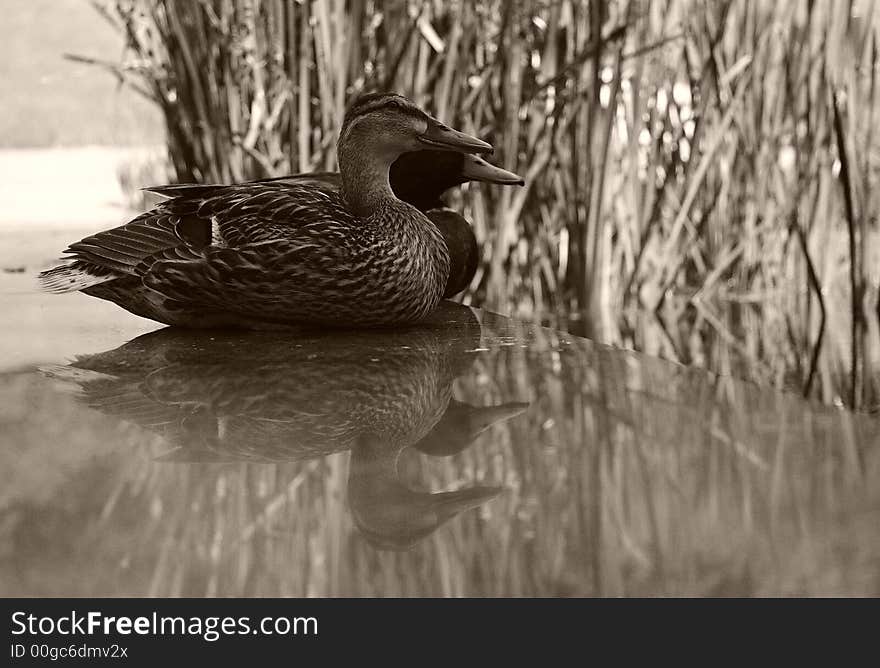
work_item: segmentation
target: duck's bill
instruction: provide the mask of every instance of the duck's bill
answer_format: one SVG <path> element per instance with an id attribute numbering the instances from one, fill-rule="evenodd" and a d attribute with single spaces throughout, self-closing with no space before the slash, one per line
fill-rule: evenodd
<path id="1" fill-rule="evenodd" d="M 480 406 L 476 407 L 467 405 L 470 413 L 468 422 L 471 424 L 471 431 L 475 434 L 480 434 L 491 426 L 510 419 L 523 413 L 528 409 L 530 404 L 527 402 L 510 402 L 508 403 L 492 406 Z"/>
<path id="2" fill-rule="evenodd" d="M 477 486 L 450 492 L 435 493 L 430 496 L 431 505 L 437 516 L 443 521 L 450 519 L 464 511 L 476 508 L 499 495 L 504 491 L 503 487 Z"/>
<path id="3" fill-rule="evenodd" d="M 494 151 L 491 145 L 477 138 L 447 127 L 435 119 L 429 119 L 426 131 L 418 137 L 419 141 L 428 146 L 438 149 L 470 153 L 490 154 Z"/>
<path id="4" fill-rule="evenodd" d="M 476 155 L 466 155 L 464 159 L 462 170 L 462 174 L 467 180 L 484 182 L 507 185 L 517 185 L 521 186 L 525 185 L 524 179 L 519 175 L 496 166 L 492 165 Z"/>

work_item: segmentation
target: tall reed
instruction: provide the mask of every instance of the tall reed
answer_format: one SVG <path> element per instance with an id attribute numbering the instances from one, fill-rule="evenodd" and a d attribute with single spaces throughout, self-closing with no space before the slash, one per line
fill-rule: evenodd
<path id="1" fill-rule="evenodd" d="M 626 0 L 410 1 L 338 0 L 119 0 L 94 3 L 126 35 L 128 47 L 122 63 L 103 63 L 160 105 L 165 116 L 170 163 L 180 181 L 229 181 L 334 167 L 336 133 L 347 102 L 361 91 L 386 88 L 404 93 L 452 125 L 492 140 L 499 163 L 526 176 L 527 186 L 519 190 L 468 186 L 452 202 L 472 221 L 483 251 L 480 267 L 464 298 L 468 302 L 556 324 L 603 341 L 799 390 L 805 395 L 868 409 L 880 406 L 880 300 L 876 219 L 878 23 L 874 3 L 864 0 L 839 3 L 798 0 Z"/>

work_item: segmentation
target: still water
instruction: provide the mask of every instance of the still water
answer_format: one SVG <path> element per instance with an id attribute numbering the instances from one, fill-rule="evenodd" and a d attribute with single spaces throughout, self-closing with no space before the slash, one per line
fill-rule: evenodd
<path id="1" fill-rule="evenodd" d="M 193 333 L 157 330 L 111 348 L 0 374 L 0 533 L 0 595 L 105 595 L 384 596 L 859 595 L 880 593 L 880 421 L 803 401 L 799 397 L 602 346 L 574 337 L 448 303 L 430 322 L 407 331 L 354 333 Z"/>

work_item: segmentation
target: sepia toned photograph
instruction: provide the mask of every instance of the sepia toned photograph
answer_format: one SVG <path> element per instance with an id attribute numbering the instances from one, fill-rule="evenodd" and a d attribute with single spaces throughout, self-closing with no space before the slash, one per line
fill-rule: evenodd
<path id="1" fill-rule="evenodd" d="M 0 43 L 0 597 L 21 599 L 250 599 L 873 598 L 880 592 L 880 5 L 866 0 L 2 0 Z M 293 617 L 273 626 L 276 636 L 310 630 Z M 47 633 L 21 616 L 12 632 Z"/>

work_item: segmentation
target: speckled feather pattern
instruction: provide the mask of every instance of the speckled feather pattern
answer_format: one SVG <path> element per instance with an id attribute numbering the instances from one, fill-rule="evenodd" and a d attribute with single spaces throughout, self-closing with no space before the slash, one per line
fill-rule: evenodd
<path id="1" fill-rule="evenodd" d="M 109 300 L 133 312 L 171 324 L 194 326 L 240 325 L 258 327 L 301 322 L 337 326 L 380 326 L 418 321 L 434 309 L 444 293 L 450 262 L 446 244 L 436 226 L 413 206 L 391 199 L 366 219 L 355 218 L 337 190 L 323 186 L 318 178 L 306 183 L 274 182 L 221 186 L 181 186 L 156 189 L 174 197 L 125 225 L 73 243 L 67 251 L 80 266 L 102 271 L 111 270 L 117 278 L 82 291 Z"/>

